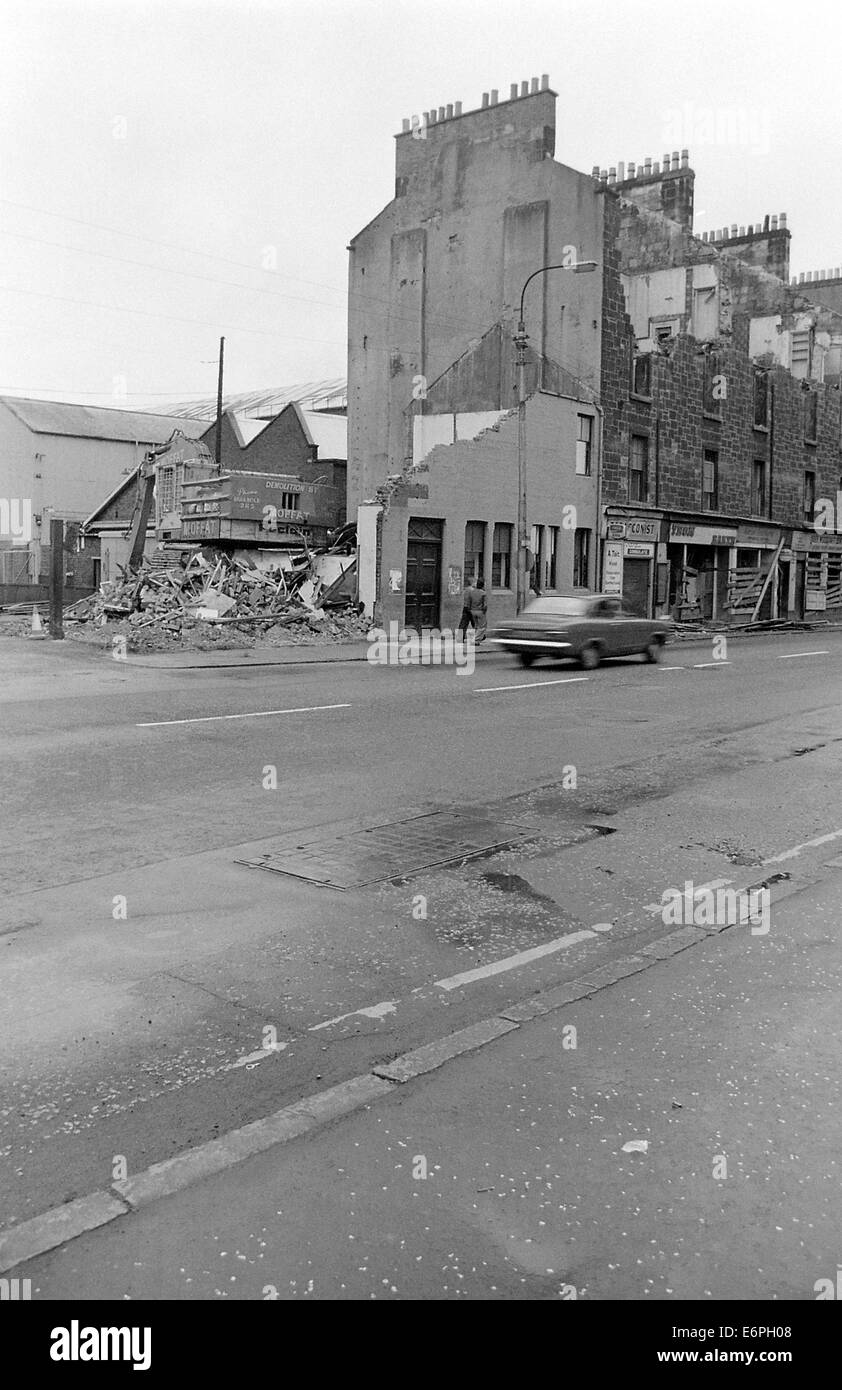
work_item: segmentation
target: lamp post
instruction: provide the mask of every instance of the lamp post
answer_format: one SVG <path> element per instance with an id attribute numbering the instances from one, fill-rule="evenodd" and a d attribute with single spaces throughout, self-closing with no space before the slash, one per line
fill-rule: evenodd
<path id="1" fill-rule="evenodd" d="M 528 566 L 529 534 L 527 526 L 526 426 L 526 345 L 528 340 L 524 320 L 524 299 L 527 287 L 534 278 L 551 270 L 570 270 L 576 273 L 592 272 L 598 264 L 594 261 L 583 261 L 567 265 L 549 265 L 541 267 L 532 273 L 525 282 L 521 293 L 518 325 L 515 336 L 518 397 L 518 459 L 517 568 L 516 611 L 520 612 L 525 605 L 528 591 Z"/>

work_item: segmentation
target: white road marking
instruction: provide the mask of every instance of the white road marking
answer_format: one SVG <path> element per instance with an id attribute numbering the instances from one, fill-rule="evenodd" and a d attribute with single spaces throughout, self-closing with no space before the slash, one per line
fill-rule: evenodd
<path id="1" fill-rule="evenodd" d="M 181 725 L 199 722 L 209 722 L 298 713 L 331 710 L 351 707 L 350 703 L 342 703 L 312 707 L 301 707 L 255 712 L 232 714 L 140 723 L 135 727 L 159 727 L 171 725 Z"/>
<path id="2" fill-rule="evenodd" d="M 288 1043 L 284 1042 L 279 1042 L 270 1047 L 260 1049 L 252 1053 L 247 1054 L 226 1066 L 222 1070 L 233 1070 L 256 1064 L 270 1056 L 287 1049 Z"/>
<path id="3" fill-rule="evenodd" d="M 711 662 L 703 663 L 696 663 L 693 665 L 693 669 L 717 668 L 731 663 L 730 661 L 722 659 Z"/>
<path id="4" fill-rule="evenodd" d="M 670 666 L 663 666 L 663 665 L 658 668 L 662 671 L 672 671 L 688 669 L 688 668 L 682 665 Z"/>
<path id="5" fill-rule="evenodd" d="M 733 880 L 723 878 L 711 881 L 706 883 L 694 885 L 694 896 L 704 891 L 713 890 L 730 885 Z M 645 904 L 642 911 L 652 914 L 661 914 L 665 905 L 663 902 Z"/>
<path id="6" fill-rule="evenodd" d="M 435 981 L 434 986 L 449 991 L 469 983 L 517 968 L 532 961 L 583 941 L 593 939 L 596 933 L 590 929 L 572 933 L 539 946 L 447 978 Z"/>
<path id="7" fill-rule="evenodd" d="M 361 1008 L 309 1027 L 308 1031 L 318 1031 L 350 1018 L 361 1016 L 374 1019 L 380 1018 L 396 1012 L 398 1001 L 384 1001 L 375 1005 Z"/>
<path id="8" fill-rule="evenodd" d="M 780 863 L 798 856 L 804 849 L 816 847 L 842 837 L 842 829 L 840 829 L 810 841 L 798 845 L 776 856 L 773 856 L 762 861 L 763 866 Z"/>
<path id="9" fill-rule="evenodd" d="M 829 654 L 829 649 L 819 650 L 806 652 L 778 655 L 778 659 L 794 659 L 803 657 Z"/>
<path id="10" fill-rule="evenodd" d="M 521 683 L 497 687 L 483 688 L 475 688 L 474 693 L 492 693 L 500 691 L 536 688 L 540 686 L 587 681 L 588 677 L 577 677 L 573 678 L 555 679 L 537 682 Z"/>

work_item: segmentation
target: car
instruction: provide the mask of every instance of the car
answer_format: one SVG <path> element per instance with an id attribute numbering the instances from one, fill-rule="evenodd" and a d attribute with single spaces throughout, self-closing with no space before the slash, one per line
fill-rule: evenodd
<path id="1" fill-rule="evenodd" d="M 672 629 L 671 618 L 645 619 L 631 611 L 619 596 L 608 594 L 588 594 L 569 596 L 554 592 L 546 592 L 530 601 L 518 616 L 501 623 L 488 634 L 488 642 L 515 653 L 523 666 L 530 666 L 540 656 L 576 659 L 584 669 L 593 669 L 605 658 L 642 654 L 651 662 L 657 661 Z"/>

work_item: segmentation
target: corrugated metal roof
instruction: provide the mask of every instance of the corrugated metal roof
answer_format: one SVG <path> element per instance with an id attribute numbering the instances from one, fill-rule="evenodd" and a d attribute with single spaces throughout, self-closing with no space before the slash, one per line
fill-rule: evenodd
<path id="1" fill-rule="evenodd" d="M 302 409 L 301 413 L 314 443 L 318 446 L 318 457 L 322 460 L 347 460 L 347 417 L 329 414 L 312 410 Z"/>
<path id="2" fill-rule="evenodd" d="M 197 438 L 207 430 L 207 420 L 148 413 L 0 395 L 0 402 L 33 431 L 37 433 L 150 444 L 165 443 L 177 427 L 189 438 Z"/>
<path id="3" fill-rule="evenodd" d="M 266 419 L 274 418 L 292 400 L 307 408 L 316 410 L 343 409 L 347 407 L 347 378 L 336 378 L 290 385 L 286 387 L 261 390 L 223 397 L 223 409 L 234 411 L 238 417 L 245 416 Z M 216 417 L 216 397 L 194 399 L 170 407 L 170 415 L 212 420 Z"/>

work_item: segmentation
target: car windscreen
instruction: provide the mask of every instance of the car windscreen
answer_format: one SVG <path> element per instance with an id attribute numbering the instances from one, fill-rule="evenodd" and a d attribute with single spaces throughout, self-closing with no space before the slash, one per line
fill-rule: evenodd
<path id="1" fill-rule="evenodd" d="M 553 596 L 543 596 L 535 599 L 524 608 L 524 614 L 537 615 L 570 617 L 583 616 L 588 610 L 589 600 L 584 598 Z"/>

